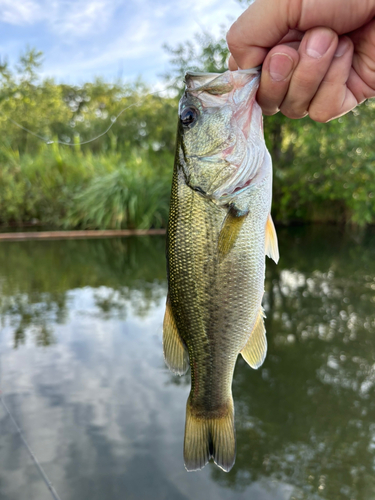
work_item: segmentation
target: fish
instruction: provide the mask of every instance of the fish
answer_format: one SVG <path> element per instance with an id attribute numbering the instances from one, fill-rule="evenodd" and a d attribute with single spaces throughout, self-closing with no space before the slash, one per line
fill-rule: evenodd
<path id="1" fill-rule="evenodd" d="M 211 459 L 224 471 L 229 472 L 235 463 L 236 447 L 232 385 L 234 369 L 239 353 L 253 369 L 260 368 L 266 356 L 267 344 L 262 305 L 265 274 L 265 254 L 277 263 L 279 256 L 277 238 L 270 212 L 272 196 L 272 162 L 264 140 L 262 112 L 255 99 L 260 77 L 259 68 L 247 70 L 227 71 L 223 73 L 200 73 L 188 72 L 185 77 L 186 88 L 179 102 L 179 117 L 166 245 L 168 292 L 163 327 L 163 347 L 166 364 L 172 372 L 182 375 L 191 369 L 191 390 L 187 401 L 184 446 L 184 462 L 187 472 L 202 469 Z"/>

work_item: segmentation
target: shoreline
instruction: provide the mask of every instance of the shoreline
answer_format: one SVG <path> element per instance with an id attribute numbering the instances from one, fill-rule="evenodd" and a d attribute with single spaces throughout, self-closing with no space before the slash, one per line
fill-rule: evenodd
<path id="1" fill-rule="evenodd" d="M 127 230 L 86 230 L 64 231 L 51 231 L 29 232 L 0 233 L 0 241 L 14 241 L 37 240 L 49 240 L 72 239 L 83 239 L 98 238 L 119 237 L 138 236 L 153 235 L 166 235 L 166 229 L 132 230 L 125 229 Z"/>

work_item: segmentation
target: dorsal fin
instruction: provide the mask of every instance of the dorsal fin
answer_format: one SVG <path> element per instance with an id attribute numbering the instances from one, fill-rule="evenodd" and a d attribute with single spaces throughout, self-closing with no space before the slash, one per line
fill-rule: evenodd
<path id="1" fill-rule="evenodd" d="M 263 363 L 266 356 L 267 350 L 267 345 L 266 332 L 264 324 L 264 313 L 262 307 L 261 307 L 258 314 L 254 327 L 246 344 L 241 353 L 246 362 L 254 369 L 258 369 Z"/>
<path id="2" fill-rule="evenodd" d="M 266 225 L 265 236 L 265 253 L 268 257 L 273 259 L 277 264 L 279 259 L 279 253 L 277 236 L 273 221 L 270 213 L 267 219 Z"/>
<path id="3" fill-rule="evenodd" d="M 171 371 L 179 375 L 185 374 L 189 366 L 189 362 L 188 353 L 182 340 L 178 332 L 177 326 L 174 318 L 170 300 L 168 295 L 166 304 L 166 308 L 163 325 L 163 348 L 165 361 Z"/>

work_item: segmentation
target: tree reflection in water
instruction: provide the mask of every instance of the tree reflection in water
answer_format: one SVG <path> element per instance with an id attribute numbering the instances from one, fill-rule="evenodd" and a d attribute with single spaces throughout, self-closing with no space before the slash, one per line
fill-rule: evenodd
<path id="1" fill-rule="evenodd" d="M 268 484 L 273 480 L 289 484 L 293 490 L 289 499 L 369 500 L 375 497 L 375 408 L 374 397 L 375 375 L 375 235 L 373 231 L 351 235 L 336 227 L 279 228 L 281 258 L 278 267 L 268 260 L 265 298 L 266 322 L 269 350 L 265 363 L 259 371 L 253 371 L 239 358 L 234 377 L 234 392 L 238 449 L 236 463 L 230 474 L 224 474 L 215 467 L 211 467 L 212 478 L 224 487 L 241 490 L 256 480 Z M 139 316 L 146 316 L 151 308 L 164 300 L 166 291 L 164 238 L 134 238 L 114 240 L 9 243 L 0 245 L 0 261 L 7 263 L 0 280 L 2 321 L 12 325 L 15 347 L 31 336 L 38 344 L 47 345 L 52 342 L 54 325 L 65 321 L 69 310 L 69 293 L 79 288 L 90 287 L 94 289 L 96 313 L 102 318 L 126 317 L 128 307 Z M 188 383 L 188 378 L 178 379 L 170 375 L 170 383 Z"/>
<path id="2" fill-rule="evenodd" d="M 64 323 L 68 310 L 69 292 L 77 288 L 90 287 L 95 289 L 95 302 L 101 317 L 126 316 L 126 308 L 130 305 L 138 316 L 144 316 L 154 304 L 165 298 L 165 279 L 164 238 L 154 237 L 130 238 L 99 240 L 45 241 L 13 242 L 0 245 L 0 262 L 3 263 L 0 278 L 0 310 L 2 321 L 8 321 L 14 330 L 14 346 L 24 343 L 28 334 L 32 337 L 38 345 L 47 346 L 53 342 L 53 324 Z"/>
<path id="3" fill-rule="evenodd" d="M 229 475 L 222 475 L 213 469 L 212 473 L 218 482 L 240 488 L 255 480 L 271 478 L 291 484 L 295 488 L 291 499 L 374 499 L 375 487 L 375 406 L 374 402 L 375 362 L 374 336 L 375 330 L 375 238 L 372 234 L 363 235 L 360 245 L 335 228 L 307 228 L 292 231 L 287 229 L 279 231 L 281 256 L 279 267 L 268 262 L 265 300 L 267 333 L 269 345 L 268 356 L 259 373 L 250 371 L 242 360 L 238 362 L 234 379 L 238 448 L 236 465 Z"/>

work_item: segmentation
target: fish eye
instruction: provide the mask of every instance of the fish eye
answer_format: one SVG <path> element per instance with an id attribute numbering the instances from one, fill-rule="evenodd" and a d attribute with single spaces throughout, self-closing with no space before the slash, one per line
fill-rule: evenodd
<path id="1" fill-rule="evenodd" d="M 190 126 L 195 123 L 199 116 L 199 112 L 198 111 L 194 106 L 190 106 L 183 109 L 180 115 L 180 119 L 182 124 L 185 126 Z"/>

